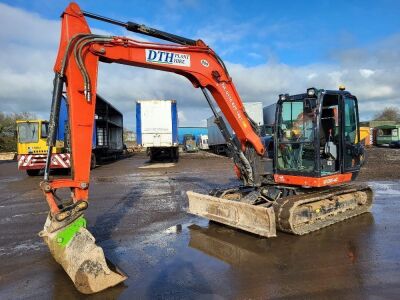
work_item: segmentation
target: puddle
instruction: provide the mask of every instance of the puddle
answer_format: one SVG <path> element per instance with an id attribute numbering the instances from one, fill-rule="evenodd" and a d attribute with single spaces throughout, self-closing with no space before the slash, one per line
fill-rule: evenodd
<path id="1" fill-rule="evenodd" d="M 392 196 L 396 196 L 400 195 L 400 182 L 392 181 L 370 181 L 372 182 L 368 182 L 368 185 L 372 187 L 375 193 L 375 194 L 379 195 Z"/>
<path id="2" fill-rule="evenodd" d="M 7 256 L 18 255 L 16 256 L 23 255 L 28 255 L 34 251 L 38 251 L 45 248 L 45 246 L 43 242 L 38 242 L 31 240 L 29 240 L 22 243 L 17 243 L 19 244 L 9 247 L 0 247 L 0 256 Z"/>
<path id="3" fill-rule="evenodd" d="M 126 271 L 131 270 L 134 276 L 127 279 L 127 290 L 122 292 L 121 298 L 126 299 L 133 293 L 139 297 L 154 298 L 172 291 L 185 298 L 250 298 L 301 297 L 307 295 L 336 295 L 332 287 L 332 281 L 338 290 L 353 287 L 355 292 L 369 285 L 375 285 L 373 278 L 387 279 L 385 271 L 372 276 L 368 273 L 376 263 L 386 264 L 382 261 L 377 262 L 373 247 L 365 247 L 365 237 L 373 233 L 374 223 L 374 216 L 368 213 L 321 231 L 301 237 L 280 233 L 277 238 L 266 239 L 195 217 L 188 217 L 185 222 L 134 240 L 124 242 L 116 248 L 121 268 Z"/>
<path id="4" fill-rule="evenodd" d="M 367 213 L 316 232 L 303 236 L 294 236 L 279 232 L 276 238 L 266 239 L 189 215 L 177 225 L 128 241 L 123 242 L 115 249 L 122 268 L 126 271 L 131 270 L 134 274 L 126 282 L 128 288 L 119 295 L 123 299 L 128 299 L 133 291 L 138 297 L 149 298 L 158 298 L 172 291 L 181 298 L 223 298 L 228 299 L 290 297 L 288 298 L 335 297 L 341 293 L 350 296 L 367 296 L 364 292 L 373 288 L 377 295 L 393 292 L 393 287 L 400 284 L 400 270 L 395 262 L 400 258 L 397 250 L 400 246 L 398 237 L 393 240 L 397 230 L 389 224 L 380 224 L 382 213 L 393 215 L 388 221 L 396 224 L 400 206 L 399 200 L 392 210 Z M 376 192 L 377 201 L 381 201 L 386 193 L 390 193 L 399 199 L 399 187 L 397 182 L 370 182 Z M 376 286 L 377 281 L 389 285 L 388 290 L 384 284 Z"/>
<path id="5" fill-rule="evenodd" d="M 174 163 L 151 163 L 143 166 L 137 167 L 140 169 L 153 169 L 164 168 L 168 168 L 176 166 L 176 164 Z"/>

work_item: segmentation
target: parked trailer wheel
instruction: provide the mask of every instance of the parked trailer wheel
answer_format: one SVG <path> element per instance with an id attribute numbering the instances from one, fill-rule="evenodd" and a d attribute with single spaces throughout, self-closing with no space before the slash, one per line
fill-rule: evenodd
<path id="1" fill-rule="evenodd" d="M 93 152 L 91 155 L 91 159 L 90 168 L 91 170 L 95 168 L 97 163 L 95 154 Z"/>
<path id="2" fill-rule="evenodd" d="M 155 157 L 153 149 L 150 148 L 149 152 L 148 153 L 149 157 L 149 161 L 152 162 L 153 162 Z"/>
<path id="3" fill-rule="evenodd" d="M 40 171 L 40 169 L 29 169 L 27 170 L 26 171 L 27 175 L 30 176 L 38 176 Z"/>
<path id="4" fill-rule="evenodd" d="M 178 162 L 179 158 L 179 147 L 176 147 L 174 151 L 174 158 L 175 162 Z"/>

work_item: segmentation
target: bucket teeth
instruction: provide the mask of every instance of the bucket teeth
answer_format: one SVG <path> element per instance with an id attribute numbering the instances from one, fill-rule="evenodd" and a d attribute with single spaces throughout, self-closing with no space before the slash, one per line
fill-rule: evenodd
<path id="1" fill-rule="evenodd" d="M 95 293 L 116 285 L 127 279 L 127 276 L 111 264 L 107 262 L 102 248 L 95 244 L 95 239 L 91 233 L 86 229 L 86 220 L 82 216 L 66 226 L 55 231 L 49 230 L 53 227 L 49 216 L 46 222 L 43 231 L 39 234 L 44 240 L 56 261 L 62 266 L 69 276 L 78 290 L 82 293 L 87 294 Z"/>

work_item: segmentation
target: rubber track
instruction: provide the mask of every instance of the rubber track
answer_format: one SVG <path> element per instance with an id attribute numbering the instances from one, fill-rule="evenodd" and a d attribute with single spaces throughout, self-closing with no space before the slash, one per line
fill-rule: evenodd
<path id="1" fill-rule="evenodd" d="M 274 209 L 276 217 L 276 225 L 279 230 L 297 235 L 303 235 L 320 229 L 342 221 L 356 216 L 369 211 L 372 205 L 373 197 L 373 192 L 370 187 L 365 185 L 349 184 L 347 185 L 343 185 L 336 187 L 330 187 L 324 190 L 307 192 L 303 194 L 287 197 L 277 200 L 274 205 Z M 313 223 L 307 223 L 296 227 L 292 224 L 293 212 L 301 205 L 310 203 L 334 197 L 334 196 L 357 192 L 358 191 L 364 191 L 367 195 L 367 204 L 358 206 L 356 209 L 351 209 L 341 212 L 334 211 L 330 214 L 324 217 L 324 219 L 320 219 Z"/>

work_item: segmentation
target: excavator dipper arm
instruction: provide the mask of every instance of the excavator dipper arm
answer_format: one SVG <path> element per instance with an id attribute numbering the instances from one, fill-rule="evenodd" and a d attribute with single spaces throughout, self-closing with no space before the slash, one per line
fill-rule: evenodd
<path id="1" fill-rule="evenodd" d="M 176 73 L 189 79 L 193 86 L 201 89 L 217 118 L 221 130 L 232 149 L 234 162 L 244 180 L 245 185 L 255 185 L 254 168 L 244 153 L 251 152 L 260 155 L 264 154 L 264 147 L 256 131 L 255 125 L 245 112 L 242 102 L 224 64 L 214 51 L 204 44 L 201 40 L 195 41 L 170 34 L 130 22 L 124 25 L 127 29 L 178 43 L 179 45 L 143 42 L 123 37 L 92 34 L 84 15 L 100 19 L 106 19 L 95 15 L 82 12 L 77 4 L 71 3 L 63 13 L 60 45 L 54 68 L 55 74 L 48 142 L 49 149 L 44 179 L 40 184 L 50 208 L 50 212 L 43 231 L 40 234 L 48 245 L 54 257 L 64 268 L 79 290 L 84 293 L 93 293 L 114 285 L 126 279 L 125 275 L 120 272 L 111 270 L 107 264 L 101 248 L 95 245 L 94 237 L 85 228 L 86 222 L 82 214 L 88 206 L 91 148 L 96 98 L 98 67 L 98 62 L 116 63 Z M 71 179 L 49 180 L 49 170 L 52 148 L 55 143 L 60 103 L 64 87 L 66 87 L 69 119 L 70 141 L 70 148 L 72 160 Z M 213 107 L 208 92 L 212 95 L 235 133 L 236 139 L 230 136 L 222 119 Z M 57 197 L 57 189 L 71 189 L 71 199 L 64 201 Z"/>

